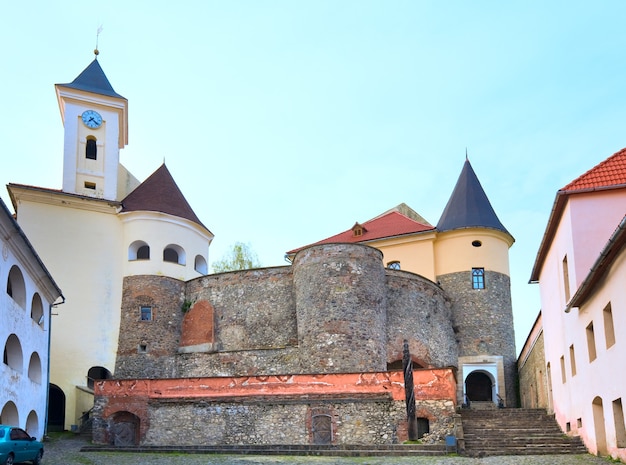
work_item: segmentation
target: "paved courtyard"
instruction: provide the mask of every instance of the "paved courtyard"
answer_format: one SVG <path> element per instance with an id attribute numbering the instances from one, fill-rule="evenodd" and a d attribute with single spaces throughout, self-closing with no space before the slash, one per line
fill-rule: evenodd
<path id="1" fill-rule="evenodd" d="M 196 454 L 157 454 L 135 453 L 80 452 L 81 447 L 89 444 L 85 439 L 66 435 L 52 437 L 45 445 L 44 465 L 209 465 L 278 465 L 282 464 L 295 465 L 442 465 L 597 465 L 601 464 L 606 465 L 610 461 L 589 455 L 559 456 L 529 456 L 472 458 L 454 457 L 430 457 L 420 458 L 402 457 L 398 458 L 384 457 L 347 458 L 333 457 L 269 456 L 214 455 Z"/>

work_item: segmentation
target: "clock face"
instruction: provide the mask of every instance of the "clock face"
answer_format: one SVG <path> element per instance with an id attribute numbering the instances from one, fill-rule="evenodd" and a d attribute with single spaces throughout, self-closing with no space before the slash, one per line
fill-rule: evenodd
<path id="1" fill-rule="evenodd" d="M 93 129 L 101 127 L 102 122 L 102 116 L 97 112 L 93 110 L 86 110 L 81 117 L 84 124 L 88 127 Z"/>

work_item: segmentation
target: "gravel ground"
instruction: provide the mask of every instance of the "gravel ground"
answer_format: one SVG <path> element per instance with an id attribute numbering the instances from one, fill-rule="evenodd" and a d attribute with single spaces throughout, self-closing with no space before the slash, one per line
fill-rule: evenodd
<path id="1" fill-rule="evenodd" d="M 280 464 L 301 465 L 446 465 L 608 465 L 608 460 L 589 455 L 511 456 L 476 458 L 452 457 L 426 457 L 422 458 L 404 457 L 374 457 L 354 458 L 332 457 L 274 456 L 214 455 L 198 454 L 169 454 L 90 452 L 80 452 L 80 447 L 90 444 L 83 438 L 64 435 L 54 437 L 45 443 L 45 451 L 43 465 L 205 465 L 276 465 Z"/>

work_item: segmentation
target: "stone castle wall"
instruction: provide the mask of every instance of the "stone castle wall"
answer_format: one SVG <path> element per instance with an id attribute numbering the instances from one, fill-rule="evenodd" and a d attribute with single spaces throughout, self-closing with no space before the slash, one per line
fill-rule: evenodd
<path id="1" fill-rule="evenodd" d="M 370 372 L 386 370 L 388 364 L 402 359 L 402 339 L 407 339 L 416 362 L 423 367 L 447 367 L 457 365 L 457 350 L 451 323 L 450 303 L 441 288 L 423 277 L 402 271 L 385 270 L 378 250 L 358 244 L 332 244 L 308 248 L 297 255 L 292 266 L 242 271 L 205 276 L 185 283 L 161 276 L 131 276 L 125 278 L 118 357 L 115 372 L 115 378 L 180 378 L 200 376 L 235 376 L 294 373 Z M 139 310 L 142 305 L 154 305 L 154 321 L 140 321 Z"/>
<path id="2" fill-rule="evenodd" d="M 438 276 L 438 280 L 446 291 L 452 301 L 454 329 L 458 343 L 458 356 L 498 355 L 503 357 L 505 382 L 506 386 L 506 405 L 511 407 L 518 406 L 516 354 L 510 286 L 510 279 L 506 274 L 485 270 L 485 289 L 472 289 L 471 272 L 464 272 L 454 273 Z"/>

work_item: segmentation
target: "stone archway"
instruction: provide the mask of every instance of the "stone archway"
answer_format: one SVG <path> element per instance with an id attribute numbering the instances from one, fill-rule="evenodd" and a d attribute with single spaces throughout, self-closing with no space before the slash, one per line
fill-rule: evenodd
<path id="1" fill-rule="evenodd" d="M 490 375 L 482 371 L 472 371 L 467 377 L 465 381 L 465 391 L 470 402 L 478 402 L 493 401 L 493 381 Z"/>
<path id="2" fill-rule="evenodd" d="M 129 446 L 138 445 L 139 441 L 139 435 L 140 419 L 135 415 L 126 411 L 122 411 L 114 414 L 111 418 L 110 429 L 111 443 L 116 446 Z"/>

